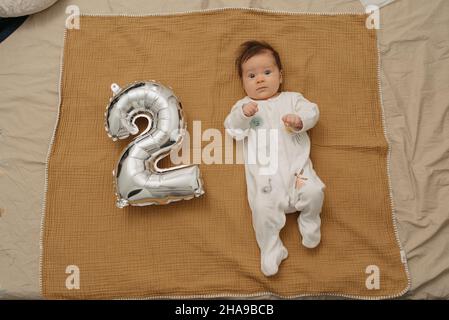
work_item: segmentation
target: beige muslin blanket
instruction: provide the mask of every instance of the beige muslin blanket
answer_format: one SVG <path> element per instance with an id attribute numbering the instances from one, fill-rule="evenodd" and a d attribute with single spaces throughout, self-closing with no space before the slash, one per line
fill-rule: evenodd
<path id="1" fill-rule="evenodd" d="M 396 235 L 388 169 L 389 148 L 385 136 L 378 78 L 378 53 L 375 30 L 365 27 L 366 14 L 294 14 L 257 10 L 225 9 L 182 14 L 147 16 L 81 16 L 80 29 L 68 29 L 64 49 L 59 118 L 48 164 L 48 177 L 43 235 L 42 282 L 43 295 L 49 298 L 107 298 L 253 296 L 272 294 L 284 297 L 325 294 L 363 298 L 370 297 L 383 298 L 403 295 L 409 284 Z M 182 102 L 191 135 L 193 121 L 201 121 L 201 132 L 210 128 L 220 129 L 224 140 L 223 121 L 233 103 L 244 95 L 233 62 L 238 45 L 248 39 L 266 40 L 278 50 L 283 60 L 286 91 L 300 91 L 308 99 L 317 103 L 321 113 L 318 125 L 309 132 L 312 142 L 311 156 L 316 171 L 327 187 L 322 215 L 322 243 L 317 249 L 308 250 L 301 246 L 295 214 L 289 215 L 281 236 L 290 254 L 275 277 L 267 278 L 259 271 L 260 262 L 247 199 L 243 164 L 199 164 L 207 192 L 201 198 L 159 206 L 116 208 L 112 172 L 122 150 L 131 139 L 114 144 L 104 132 L 104 111 L 111 95 L 110 86 L 114 81 L 122 86 L 137 80 L 156 80 L 172 88 Z M 67 289 L 66 281 L 72 266 L 79 270 L 79 289 Z M 373 272 L 378 276 L 379 286 L 371 287 Z"/>

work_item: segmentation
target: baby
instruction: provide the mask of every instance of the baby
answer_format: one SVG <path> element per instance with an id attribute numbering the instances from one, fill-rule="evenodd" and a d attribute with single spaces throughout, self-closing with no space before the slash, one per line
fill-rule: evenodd
<path id="1" fill-rule="evenodd" d="M 261 271 L 267 276 L 275 275 L 282 260 L 287 259 L 288 253 L 279 236 L 280 231 L 285 225 L 287 213 L 301 211 L 298 220 L 299 230 L 302 237 L 302 244 L 307 248 L 315 248 L 320 243 L 321 237 L 320 228 L 321 222 L 320 215 L 323 203 L 325 186 L 314 170 L 310 157 L 310 140 L 306 131 L 315 126 L 319 117 L 318 106 L 304 98 L 299 92 L 281 92 L 280 87 L 283 80 L 283 71 L 279 55 L 268 43 L 256 41 L 247 41 L 241 45 L 239 54 L 235 62 L 240 77 L 247 96 L 235 103 L 224 123 L 227 132 L 237 140 L 243 139 L 248 148 L 244 148 L 245 172 L 249 204 L 252 211 L 252 219 L 258 245 L 261 252 Z M 274 170 L 264 170 L 268 167 L 260 161 L 250 161 L 251 151 L 258 148 L 270 150 L 270 162 L 273 157 L 273 151 L 277 162 Z M 275 132 L 274 139 L 267 138 L 267 131 Z"/>

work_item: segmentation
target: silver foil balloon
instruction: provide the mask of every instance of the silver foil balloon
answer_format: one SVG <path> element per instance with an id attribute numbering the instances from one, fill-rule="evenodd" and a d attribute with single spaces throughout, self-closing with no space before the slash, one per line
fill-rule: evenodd
<path id="1" fill-rule="evenodd" d="M 172 149 L 180 148 L 186 129 L 186 124 L 183 114 L 181 103 L 172 90 L 153 80 L 142 82 L 136 82 L 122 89 L 115 83 L 111 85 L 113 96 L 110 100 L 105 115 L 105 128 L 109 137 L 114 140 L 127 138 L 131 135 L 137 134 L 139 130 L 135 123 L 137 118 L 144 117 L 148 119 L 148 127 L 127 146 L 121 155 L 114 172 L 117 201 L 117 207 L 122 208 L 128 205 L 134 205 L 139 206 L 155 204 L 167 204 L 174 201 L 187 200 L 204 195 L 203 183 L 198 166 L 194 165 L 186 165 L 178 166 L 167 169 L 161 169 L 157 167 L 158 161 L 168 155 Z"/>

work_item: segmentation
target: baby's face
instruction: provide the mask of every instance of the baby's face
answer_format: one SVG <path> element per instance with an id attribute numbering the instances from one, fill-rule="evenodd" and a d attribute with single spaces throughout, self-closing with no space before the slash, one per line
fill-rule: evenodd
<path id="1" fill-rule="evenodd" d="M 282 82 L 282 74 L 277 66 L 274 58 L 271 52 L 267 51 L 256 55 L 252 57 L 242 64 L 242 79 L 244 90 L 249 97 L 255 100 L 264 100 L 274 96 L 278 93 L 279 87 Z"/>

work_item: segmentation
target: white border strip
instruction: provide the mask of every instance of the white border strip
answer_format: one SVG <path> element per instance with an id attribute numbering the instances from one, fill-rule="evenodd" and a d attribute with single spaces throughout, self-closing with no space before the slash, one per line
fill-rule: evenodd
<path id="1" fill-rule="evenodd" d="M 250 11 L 264 13 L 269 13 L 289 15 L 327 15 L 331 16 L 340 15 L 369 15 L 364 11 L 357 11 L 335 12 L 308 12 L 300 11 L 294 12 L 290 11 L 274 10 L 257 8 L 243 7 L 224 7 L 222 8 L 211 8 L 205 9 L 191 10 L 179 12 L 158 13 L 140 14 L 126 14 L 104 13 L 95 14 L 87 13 L 81 13 L 80 16 L 100 17 L 138 17 L 161 16 L 174 16 L 187 15 L 197 13 L 207 13 L 225 11 Z"/>
<path id="2" fill-rule="evenodd" d="M 398 231 L 397 224 L 396 209 L 394 201 L 391 179 L 391 168 L 390 164 L 391 158 L 391 143 L 388 137 L 383 99 L 381 81 L 381 57 L 380 44 L 378 32 L 376 32 L 376 39 L 378 55 L 378 86 L 380 103 L 382 110 L 382 120 L 385 138 L 387 142 L 388 146 L 387 165 L 387 169 L 389 192 L 390 197 L 392 212 L 392 219 L 396 240 L 400 250 L 400 257 L 404 267 L 407 278 L 407 286 L 402 292 L 401 296 L 410 290 L 411 286 L 411 280 L 406 253 L 401 243 Z"/>
<path id="3" fill-rule="evenodd" d="M 39 282 L 40 294 L 44 299 L 43 292 L 43 285 L 42 281 L 43 273 L 43 252 L 44 248 L 43 244 L 44 238 L 45 218 L 46 212 L 46 206 L 48 187 L 48 167 L 51 153 L 55 138 L 58 125 L 59 124 L 60 110 L 62 100 L 61 96 L 62 86 L 62 79 L 64 64 L 64 52 L 66 43 L 67 33 L 67 29 L 64 27 L 63 44 L 62 49 L 60 57 L 60 70 L 58 88 L 58 103 L 56 119 L 47 154 L 45 165 L 45 174 L 44 193 L 43 198 L 41 219 L 40 232 L 40 240 L 39 245 L 40 249 L 39 266 Z"/>
<path id="4" fill-rule="evenodd" d="M 389 181 L 389 190 L 392 209 L 392 216 L 394 231 L 401 255 L 407 277 L 407 287 L 397 294 L 386 296 L 366 296 L 350 295 L 338 293 L 316 293 L 287 296 L 278 295 L 272 292 L 259 292 L 248 294 L 222 293 L 201 295 L 190 295 L 186 296 L 178 295 L 166 295 L 147 297 L 141 297 L 115 298 L 123 300 L 142 300 L 165 299 L 197 299 L 220 298 L 251 298 L 265 296 L 277 297 L 283 299 L 294 299 L 302 297 L 318 297 L 322 296 L 339 297 L 354 299 L 375 300 L 390 299 L 399 297 L 405 294 L 411 288 L 411 281 L 407 262 L 403 248 L 399 238 L 391 183 L 390 166 L 391 146 L 387 134 L 381 87 L 381 59 L 378 35 L 376 31 L 376 38 L 378 53 L 378 84 L 380 103 L 382 110 L 382 119 L 385 137 L 388 144 L 387 169 L 387 173 Z M 239 7 L 227 7 L 223 8 L 217 8 L 170 13 L 136 14 L 138 15 L 126 14 L 81 14 L 81 16 L 98 17 L 136 17 L 159 16 L 176 16 L 189 14 L 238 10 L 281 14 L 292 15 L 326 15 L 330 16 L 339 15 L 368 15 L 364 12 L 293 12 L 253 8 Z M 64 28 L 64 37 L 60 63 L 59 90 L 59 100 L 56 120 L 47 155 L 45 170 L 45 183 L 41 220 L 39 279 L 40 293 L 43 298 L 42 268 L 43 262 L 43 239 L 45 223 L 46 204 L 46 200 L 48 188 L 48 166 L 51 152 L 55 138 L 59 120 L 61 103 L 62 79 L 64 67 L 64 53 L 68 29 Z"/>

